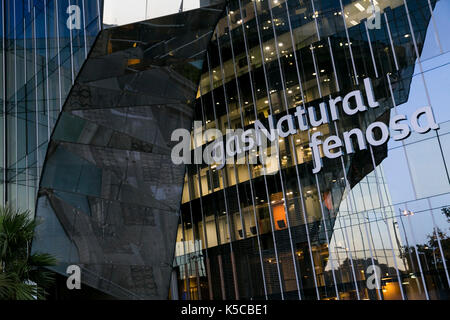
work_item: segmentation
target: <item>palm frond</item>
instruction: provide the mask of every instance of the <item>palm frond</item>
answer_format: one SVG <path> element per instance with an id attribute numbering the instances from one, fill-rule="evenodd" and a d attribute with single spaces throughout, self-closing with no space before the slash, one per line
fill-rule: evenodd
<path id="1" fill-rule="evenodd" d="M 9 274 L 3 272 L 1 273 L 0 274 L 0 300 L 6 300 L 10 298 L 14 291 L 15 287 L 15 279 Z"/>
<path id="2" fill-rule="evenodd" d="M 32 300 L 45 298 L 46 293 L 45 289 L 49 287 L 54 281 L 53 273 L 46 268 L 57 264 L 56 260 L 52 255 L 45 253 L 31 253 L 31 242 L 33 238 L 35 228 L 39 224 L 31 215 L 29 211 L 21 211 L 13 209 L 9 206 L 3 207 L 0 206 L 0 299 Z"/>
<path id="3" fill-rule="evenodd" d="M 53 266 L 57 265 L 57 259 L 53 256 L 47 253 L 37 253 L 37 252 L 30 255 L 28 261 L 29 264 L 34 267 L 46 267 Z"/>
<path id="4" fill-rule="evenodd" d="M 36 285 L 22 282 L 15 283 L 14 300 L 35 300 L 38 298 L 37 293 L 37 287 Z"/>

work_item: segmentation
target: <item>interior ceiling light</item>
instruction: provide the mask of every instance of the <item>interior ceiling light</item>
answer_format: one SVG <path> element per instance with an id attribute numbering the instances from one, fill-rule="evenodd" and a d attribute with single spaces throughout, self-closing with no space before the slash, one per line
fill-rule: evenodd
<path id="1" fill-rule="evenodd" d="M 355 3 L 354 5 L 358 10 L 362 12 L 366 10 L 360 3 Z"/>

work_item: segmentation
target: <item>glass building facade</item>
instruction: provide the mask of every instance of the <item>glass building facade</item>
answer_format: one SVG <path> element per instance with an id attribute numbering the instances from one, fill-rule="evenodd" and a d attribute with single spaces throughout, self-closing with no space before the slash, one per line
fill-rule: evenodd
<path id="1" fill-rule="evenodd" d="M 4 14 L 3 57 L 4 109 L 2 115 L 2 203 L 23 210 L 28 209 L 41 223 L 37 229 L 31 250 L 52 253 L 59 262 L 52 270 L 66 277 L 67 266 L 78 265 L 83 273 L 83 284 L 114 298 L 131 299 L 163 299 L 168 296 L 184 170 L 184 166 L 174 166 L 170 160 L 170 133 L 177 128 L 189 128 L 193 114 L 191 102 L 195 99 L 206 49 L 224 5 L 222 1 L 209 1 L 201 5 L 210 5 L 207 9 L 199 9 L 199 5 L 171 8 L 165 13 L 188 11 L 157 18 L 161 12 L 127 12 L 123 2 L 111 1 L 2 1 Z M 154 5 L 156 1 L 134 1 L 134 9 L 144 4 Z M 104 11 L 109 17 L 103 20 Z"/>
<path id="2" fill-rule="evenodd" d="M 1 5 L 0 152 L 0 203 L 31 211 L 41 221 L 32 249 L 56 254 L 60 264 L 53 269 L 64 276 L 67 265 L 80 265 L 83 283 L 117 299 L 219 299 L 382 300 L 450 299 L 450 278 L 447 266 L 450 253 L 450 112 L 448 107 L 450 74 L 450 2 L 446 0 L 194 0 L 154 10 L 161 1 L 73 0 L 2 0 Z M 266 126 L 291 118 L 300 119 L 293 131 L 266 147 L 249 151 L 231 163 L 173 164 L 170 151 L 176 144 L 170 133 L 179 128 L 190 129 L 192 159 L 228 130 L 248 130 L 259 124 Z M 250 162 L 261 153 L 270 157 L 270 162 Z M 205 138 L 197 133 L 217 128 L 215 135 Z M 338 136 L 342 144 L 327 148 Z M 313 136 L 321 141 L 314 153 Z M 409 131 L 397 140 L 390 137 Z"/>
<path id="3" fill-rule="evenodd" d="M 34 212 L 36 196 L 43 164 L 45 159 L 49 139 L 65 100 L 86 57 L 102 25 L 101 15 L 102 1 L 72 0 L 31 0 L 19 1 L 0 1 L 1 21 L 1 80 L 0 89 L 2 108 L 0 116 L 0 130 L 2 139 L 0 153 L 1 182 L 0 187 L 0 202 L 5 203 Z M 79 9 L 77 21 L 74 20 L 75 7 Z"/>
<path id="4" fill-rule="evenodd" d="M 449 1 L 407 0 L 231 0 L 218 24 L 208 50 L 195 104 L 194 120 L 200 122 L 192 131 L 192 149 L 202 148 L 213 142 L 194 133 L 216 128 L 225 136 L 227 129 L 250 129 L 257 119 L 268 128 L 271 115 L 276 121 L 287 115 L 294 117 L 297 107 L 309 111 L 309 129 L 296 131 L 267 148 L 256 150 L 274 156 L 269 164 L 229 163 L 222 168 L 220 164 L 189 164 L 185 178 L 174 265 L 177 281 L 174 290 L 180 299 L 356 299 L 448 299 L 450 281 L 448 272 L 450 183 L 449 176 L 449 95 L 447 87 L 450 41 L 448 37 L 450 8 Z M 363 143 L 353 137 L 348 141 L 356 150 L 350 153 L 347 145 L 332 159 L 324 156 L 323 144 L 319 148 L 322 170 L 313 174 L 314 155 L 309 142 L 315 131 L 322 132 L 322 141 L 334 135 L 340 137 L 353 128 L 368 129 L 375 120 L 386 124 L 404 114 L 412 121 L 414 110 L 430 106 L 439 128 L 414 132 L 403 140 L 392 139 L 379 145 L 357 148 Z M 364 89 L 365 78 L 370 78 L 379 107 L 351 116 L 339 110 L 339 120 L 334 120 L 327 107 L 323 113 L 319 106 L 330 106 L 331 99 Z M 425 126 L 423 116 L 418 126 Z"/>

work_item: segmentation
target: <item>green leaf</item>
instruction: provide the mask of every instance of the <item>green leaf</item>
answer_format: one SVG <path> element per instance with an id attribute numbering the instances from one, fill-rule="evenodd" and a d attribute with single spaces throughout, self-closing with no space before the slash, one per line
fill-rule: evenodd
<path id="1" fill-rule="evenodd" d="M 54 278 L 53 273 L 45 268 L 58 264 L 56 258 L 47 253 L 35 253 L 31 254 L 31 248 L 30 244 L 33 238 L 35 229 L 38 224 L 29 211 L 23 211 L 15 210 L 8 206 L 4 207 L 0 207 L 0 300 L 26 300 L 45 299 L 46 292 L 45 289 L 51 286 L 54 282 Z"/>

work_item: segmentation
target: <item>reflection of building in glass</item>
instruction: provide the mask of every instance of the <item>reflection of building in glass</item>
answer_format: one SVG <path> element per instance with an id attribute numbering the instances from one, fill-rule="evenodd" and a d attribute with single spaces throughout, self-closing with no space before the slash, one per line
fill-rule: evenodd
<path id="1" fill-rule="evenodd" d="M 32 210 L 42 221 L 32 248 L 56 254 L 61 262 L 54 270 L 64 276 L 67 264 L 81 265 L 84 284 L 114 298 L 184 299 L 448 299 L 450 280 L 447 266 L 449 255 L 450 177 L 450 116 L 446 102 L 450 97 L 443 84 L 448 83 L 450 40 L 446 32 L 449 28 L 450 5 L 444 0 L 265 0 L 193 1 L 172 7 L 171 15 L 148 20 L 159 14 L 150 10 L 156 1 L 135 1 L 145 9 L 125 8 L 122 1 L 49 0 L 33 2 L 2 1 L 2 95 L 1 202 Z M 257 119 L 267 126 L 270 114 L 276 122 L 284 116 L 295 114 L 297 108 L 314 108 L 308 118 L 310 128 L 281 139 L 261 152 L 273 157 L 269 164 L 198 164 L 174 165 L 171 160 L 171 133 L 178 128 L 193 129 L 192 120 L 202 122 L 202 130 L 251 129 Z M 399 113 L 409 116 L 423 106 L 431 106 L 440 129 L 375 146 L 349 138 L 355 150 L 330 159 L 323 150 L 326 139 L 358 127 L 363 133 L 375 120 L 388 125 Z M 325 121 L 319 105 L 356 90 L 365 91 L 365 78 L 371 78 L 375 97 L 381 106 L 350 116 L 343 113 L 337 101 L 339 121 Z M 320 131 L 322 171 L 314 175 L 310 137 Z M 68 29 L 68 5 L 80 6 L 80 28 Z M 192 153 L 212 142 L 192 138 Z"/>

